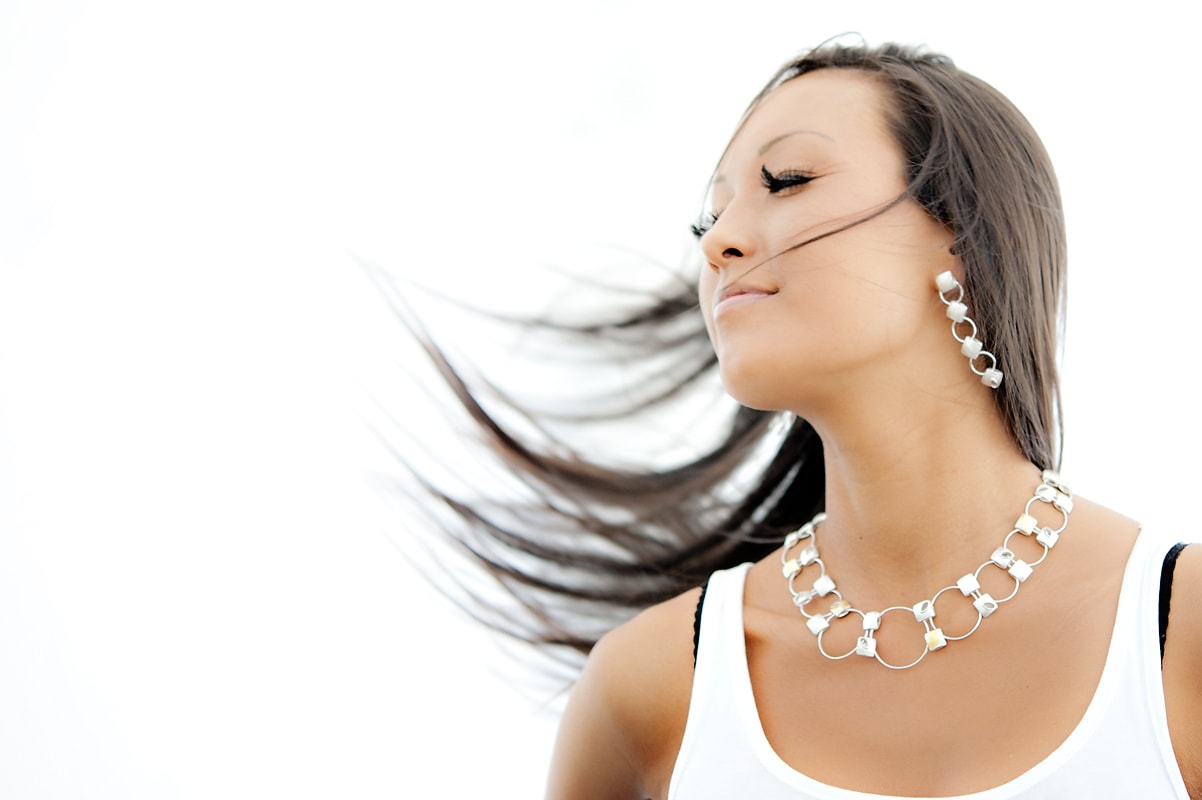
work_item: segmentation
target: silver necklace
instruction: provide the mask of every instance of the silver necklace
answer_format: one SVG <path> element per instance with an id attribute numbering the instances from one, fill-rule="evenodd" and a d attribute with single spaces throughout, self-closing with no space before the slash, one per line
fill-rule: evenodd
<path id="1" fill-rule="evenodd" d="M 914 667 L 929 653 L 943 648 L 950 642 L 966 638 L 978 629 L 982 621 L 1015 597 L 1020 587 L 1046 558 L 1067 526 L 1073 503 L 1071 491 L 1053 470 L 1044 470 L 1038 486 L 1011 530 L 988 560 L 950 585 L 912 606 L 892 606 L 879 611 L 863 611 L 851 605 L 838 590 L 818 552 L 816 537 L 818 527 L 827 517 L 821 512 L 799 529 L 786 535 L 781 556 L 783 573 L 794 602 L 816 639 L 820 653 L 830 660 L 841 660 L 856 655 L 873 658 L 887 668 L 899 670 Z M 885 617 L 892 612 L 909 612 L 924 628 L 925 647 L 913 662 L 901 665 L 890 664 L 878 654 L 876 635 Z M 935 623 L 935 605 L 942 595 L 954 590 L 971 602 L 978 615 L 976 622 L 967 632 L 956 636 L 948 636 Z M 862 622 L 862 632 L 853 648 L 845 653 L 832 655 L 824 648 L 823 637 L 834 621 L 858 614 Z M 1008 574 L 1014 581 L 1014 589 L 1007 596 L 996 599 L 982 589 L 979 579 L 982 571 L 991 567 Z M 1044 550 L 1039 558 L 1029 563 L 1019 558 L 1009 546 L 1015 535 L 1022 535 L 1034 540 Z M 1043 526 L 1030 512 L 1037 501 L 1053 508 L 1063 517 L 1058 528 Z M 811 613 L 807 608 L 815 598 L 834 597 L 827 611 Z M 798 589 L 803 574 L 813 574 L 813 566 L 820 572 L 807 589 Z M 792 558 L 789 553 L 800 547 Z"/>

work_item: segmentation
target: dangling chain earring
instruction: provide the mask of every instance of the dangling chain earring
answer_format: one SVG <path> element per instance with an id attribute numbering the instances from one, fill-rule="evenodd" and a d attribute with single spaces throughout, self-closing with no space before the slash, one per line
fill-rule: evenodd
<path id="1" fill-rule="evenodd" d="M 968 309 L 964 301 L 964 288 L 950 271 L 945 271 L 936 276 L 935 281 L 941 301 L 945 304 L 947 317 L 952 320 L 952 333 L 955 339 L 961 343 L 961 353 L 966 357 L 973 372 L 981 378 L 981 382 L 993 389 L 997 389 L 1001 384 L 1004 376 L 1002 371 L 997 368 L 997 359 L 991 352 L 984 350 L 982 341 L 977 338 L 978 329 L 975 323 L 967 314 Z M 959 323 L 967 323 L 971 329 L 969 335 L 961 336 L 958 332 Z M 977 359 L 983 357 L 988 359 L 989 366 L 982 370 L 976 365 Z M 954 291 L 956 296 L 948 298 L 948 295 Z"/>

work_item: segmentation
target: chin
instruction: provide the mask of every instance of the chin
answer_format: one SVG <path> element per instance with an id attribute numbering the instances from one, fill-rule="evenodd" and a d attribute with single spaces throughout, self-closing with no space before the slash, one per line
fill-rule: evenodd
<path id="1" fill-rule="evenodd" d="M 766 411 L 786 410 L 792 406 L 791 399 L 796 400 L 796 388 L 788 381 L 782 380 L 784 371 L 778 363 L 765 369 L 763 364 L 754 366 L 744 363 L 720 361 L 720 377 L 724 388 L 729 395 L 743 406 L 757 410 Z"/>

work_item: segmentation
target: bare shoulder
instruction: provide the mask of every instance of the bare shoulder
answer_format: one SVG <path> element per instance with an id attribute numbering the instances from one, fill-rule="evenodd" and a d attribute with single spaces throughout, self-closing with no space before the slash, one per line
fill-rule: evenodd
<path id="1" fill-rule="evenodd" d="M 695 589 L 648 609 L 603 637 L 594 648 L 571 695 L 558 732 L 548 786 L 548 798 L 638 798 L 663 796 L 683 733 L 692 682 L 693 660 L 693 618 L 701 590 Z"/>
<path id="2" fill-rule="evenodd" d="M 1184 548 L 1178 558 L 1174 575 L 1164 657 L 1163 675 L 1169 724 L 1175 752 L 1191 797 L 1202 798 L 1202 686 L 1197 677 L 1202 671 L 1202 543 Z"/>

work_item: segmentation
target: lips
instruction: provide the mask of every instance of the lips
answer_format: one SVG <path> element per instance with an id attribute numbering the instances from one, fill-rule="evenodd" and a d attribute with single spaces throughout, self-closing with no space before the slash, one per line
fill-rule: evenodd
<path id="1" fill-rule="evenodd" d="M 740 286 L 732 286 L 716 295 L 713 312 L 715 320 L 720 315 L 736 308 L 751 304 L 776 294 L 776 290 L 772 289 Z"/>

